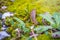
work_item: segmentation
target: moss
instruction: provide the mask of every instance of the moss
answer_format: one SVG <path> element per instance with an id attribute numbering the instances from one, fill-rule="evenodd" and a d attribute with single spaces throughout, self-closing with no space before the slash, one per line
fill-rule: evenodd
<path id="1" fill-rule="evenodd" d="M 38 16 L 38 15 L 48 11 L 48 12 L 52 13 L 58 11 L 59 11 L 60 7 L 59 3 L 60 5 L 60 0 L 47 0 L 49 1 L 43 0 L 22 0 L 24 1 L 20 0 L 16 0 L 13 2 L 12 2 L 9 0 L 0 0 L 0 5 L 1 3 L 0 8 L 1 9 L 2 6 L 7 6 L 8 8 L 4 10 L 0 10 L 0 13 L 1 12 L 5 12 L 5 10 L 9 11 L 14 13 L 14 16 L 18 17 L 20 19 L 25 22 L 26 26 L 27 27 L 31 27 L 29 26 L 33 25 L 30 19 L 30 13 L 32 9 L 36 8 L 37 14 L 37 18 L 36 16 L 37 21 L 41 24 L 39 25 L 42 25 L 42 18 Z M 6 20 L 8 26 L 9 25 L 11 26 L 6 30 L 11 33 L 11 35 L 15 36 L 14 32 L 13 31 L 17 26 L 15 25 L 18 25 L 16 21 L 13 27 L 11 24 L 7 21 L 9 20 Z M 52 38 L 48 35 L 43 34 L 37 37 L 38 39 L 39 40 L 60 40 L 60 39 L 54 39 Z M 25 40 L 25 37 L 24 37 L 20 40 Z M 9 38 L 7 39 L 5 40 L 7 40 L 11 39 Z M 29 33 L 25 34 L 27 35 L 28 34 L 29 36 Z M 34 38 L 32 39 L 34 40 Z M 13 19 L 13 18 L 12 17 L 12 19 Z"/>
<path id="2" fill-rule="evenodd" d="M 50 35 L 43 34 L 37 37 L 38 39 L 39 40 L 60 40 L 60 39 L 55 39 L 50 36 Z"/>

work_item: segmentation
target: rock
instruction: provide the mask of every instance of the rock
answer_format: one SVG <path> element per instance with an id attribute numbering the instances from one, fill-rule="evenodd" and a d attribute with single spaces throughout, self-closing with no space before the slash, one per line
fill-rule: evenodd
<path id="1" fill-rule="evenodd" d="M 10 35 L 5 31 L 1 31 L 0 34 L 0 40 L 1 40 L 6 37 L 10 37 Z"/>
<path id="2" fill-rule="evenodd" d="M 2 19 L 2 13 L 0 13 L 0 19 Z"/>
<path id="3" fill-rule="evenodd" d="M 55 38 L 60 38 L 60 31 L 52 33 L 52 37 Z"/>
<path id="4" fill-rule="evenodd" d="M 5 19 L 7 17 L 13 16 L 13 13 L 9 12 L 5 12 L 2 16 L 2 19 Z"/>
<path id="5" fill-rule="evenodd" d="M 5 20 L 2 20 L 2 26 L 5 25 Z"/>
<path id="6" fill-rule="evenodd" d="M 1 30 L 6 31 L 7 28 L 9 28 L 5 25 L 3 25 L 3 28 L 2 26 Z"/>

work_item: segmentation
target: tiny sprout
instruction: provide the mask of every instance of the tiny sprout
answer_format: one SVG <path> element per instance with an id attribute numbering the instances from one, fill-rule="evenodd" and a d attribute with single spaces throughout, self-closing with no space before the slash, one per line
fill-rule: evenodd
<path id="1" fill-rule="evenodd" d="M 34 37 L 35 39 L 36 40 L 37 40 L 37 36 L 36 38 L 37 34 L 35 34 L 33 28 L 34 30 L 34 26 L 35 25 L 31 26 L 31 34 L 33 34 L 29 37 Z"/>
<path id="2" fill-rule="evenodd" d="M 21 35 L 21 31 L 18 27 L 15 31 L 16 31 L 17 37 L 20 37 Z"/>
<path id="3" fill-rule="evenodd" d="M 20 30 L 18 29 L 18 28 L 14 30 L 16 31 Z"/>
<path id="4" fill-rule="evenodd" d="M 34 27 L 34 26 L 35 25 L 31 26 L 31 29 L 35 28 Z"/>

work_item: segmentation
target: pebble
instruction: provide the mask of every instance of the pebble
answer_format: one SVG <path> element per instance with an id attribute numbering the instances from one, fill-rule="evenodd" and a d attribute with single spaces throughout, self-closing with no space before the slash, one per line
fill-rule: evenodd
<path id="1" fill-rule="evenodd" d="M 10 37 L 10 35 L 5 31 L 1 31 L 0 34 L 0 40 L 1 40 L 6 37 Z"/>
<path id="2" fill-rule="evenodd" d="M 9 12 L 5 12 L 2 16 L 2 19 L 5 19 L 7 17 L 13 16 L 13 13 Z"/>
<path id="3" fill-rule="evenodd" d="M 3 25 L 3 28 L 2 26 L 1 30 L 6 31 L 7 28 L 9 28 L 5 25 Z"/>
<path id="4" fill-rule="evenodd" d="M 52 33 L 52 38 L 60 38 L 60 31 L 56 31 L 58 32 Z"/>
<path id="5" fill-rule="evenodd" d="M 2 19 L 2 13 L 0 13 L 0 19 Z"/>

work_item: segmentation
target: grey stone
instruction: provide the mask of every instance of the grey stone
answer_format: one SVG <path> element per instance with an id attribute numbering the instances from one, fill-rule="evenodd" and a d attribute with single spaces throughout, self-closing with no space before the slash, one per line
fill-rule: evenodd
<path id="1" fill-rule="evenodd" d="M 1 31 L 0 34 L 0 40 L 1 40 L 6 37 L 10 37 L 10 35 L 5 31 Z"/>

